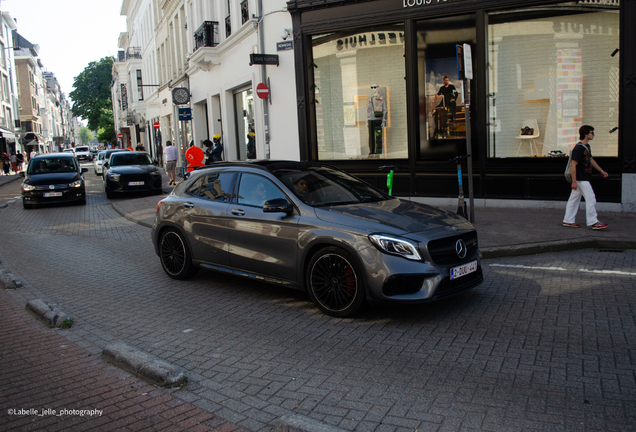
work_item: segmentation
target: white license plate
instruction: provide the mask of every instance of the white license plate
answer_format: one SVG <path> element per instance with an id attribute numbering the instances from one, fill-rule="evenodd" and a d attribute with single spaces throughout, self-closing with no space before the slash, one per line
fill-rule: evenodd
<path id="1" fill-rule="evenodd" d="M 42 195 L 45 197 L 59 197 L 63 196 L 63 193 L 61 192 L 47 192 Z"/>
<path id="2" fill-rule="evenodd" d="M 144 185 L 144 182 L 142 181 L 136 181 L 132 182 L 129 182 L 128 185 L 131 186 L 139 186 Z"/>
<path id="3" fill-rule="evenodd" d="M 458 267 L 451 268 L 450 275 L 451 280 L 461 277 L 474 272 L 477 270 L 477 262 L 476 260 Z"/>

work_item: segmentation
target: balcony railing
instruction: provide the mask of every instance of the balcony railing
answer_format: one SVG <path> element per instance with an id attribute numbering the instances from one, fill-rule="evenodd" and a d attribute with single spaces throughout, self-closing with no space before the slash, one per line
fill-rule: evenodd
<path id="1" fill-rule="evenodd" d="M 139 47 L 129 47 L 126 52 L 126 60 L 133 59 L 142 59 L 141 48 Z"/>
<path id="2" fill-rule="evenodd" d="M 202 25 L 194 32 L 194 52 L 201 47 L 214 47 L 218 45 L 218 22 L 214 21 L 204 21 Z"/>
<path id="3" fill-rule="evenodd" d="M 231 28 L 231 15 L 228 15 L 225 19 L 226 38 L 230 37 L 231 33 L 232 33 Z"/>

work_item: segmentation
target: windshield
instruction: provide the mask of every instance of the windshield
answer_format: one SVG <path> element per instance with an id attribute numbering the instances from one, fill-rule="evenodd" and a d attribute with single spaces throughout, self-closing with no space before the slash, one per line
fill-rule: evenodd
<path id="1" fill-rule="evenodd" d="M 68 172 L 77 171 L 74 158 L 62 157 L 50 157 L 46 158 L 32 159 L 27 170 L 28 174 L 54 173 L 57 172 Z"/>
<path id="2" fill-rule="evenodd" d="M 391 198 L 368 184 L 341 171 L 328 167 L 315 166 L 298 169 L 280 169 L 273 172 L 300 200 L 315 207 L 381 201 Z"/>
<path id="3" fill-rule="evenodd" d="M 76 147 L 75 151 L 78 152 L 88 152 L 89 150 L 89 148 L 87 147 Z"/>
<path id="4" fill-rule="evenodd" d="M 154 164 L 147 153 L 137 153 L 123 152 L 119 152 L 111 155 L 110 161 L 110 165 L 113 166 L 141 165 L 151 165 Z"/>

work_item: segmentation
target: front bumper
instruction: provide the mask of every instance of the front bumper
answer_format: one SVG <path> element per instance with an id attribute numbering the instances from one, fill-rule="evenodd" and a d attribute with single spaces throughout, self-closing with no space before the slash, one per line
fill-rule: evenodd
<path id="1" fill-rule="evenodd" d="M 106 187 L 109 192 L 116 193 L 124 193 L 131 192 L 129 193 L 142 192 L 162 192 L 162 176 L 138 175 L 121 175 L 120 180 L 116 182 L 107 176 L 106 179 Z"/>
<path id="2" fill-rule="evenodd" d="M 48 204 L 63 203 L 81 201 L 86 199 L 85 187 L 71 188 L 68 187 L 51 189 L 47 186 L 43 186 L 31 191 L 22 191 L 22 197 L 25 204 Z"/>

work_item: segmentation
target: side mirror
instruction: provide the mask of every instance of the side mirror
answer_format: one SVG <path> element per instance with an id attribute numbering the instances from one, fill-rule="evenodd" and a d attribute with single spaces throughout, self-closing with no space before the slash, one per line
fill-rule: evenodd
<path id="1" fill-rule="evenodd" d="M 285 198 L 276 199 L 270 200 L 265 202 L 263 206 L 263 212 L 282 212 L 288 214 L 293 213 L 293 207 Z"/>
<path id="2" fill-rule="evenodd" d="M 82 173 L 87 172 L 88 172 L 88 168 L 83 167 L 81 170 Z"/>
<path id="3" fill-rule="evenodd" d="M 19 176 L 21 177 L 25 177 L 25 173 L 26 172 L 22 171 L 20 173 L 19 171 Z"/>

